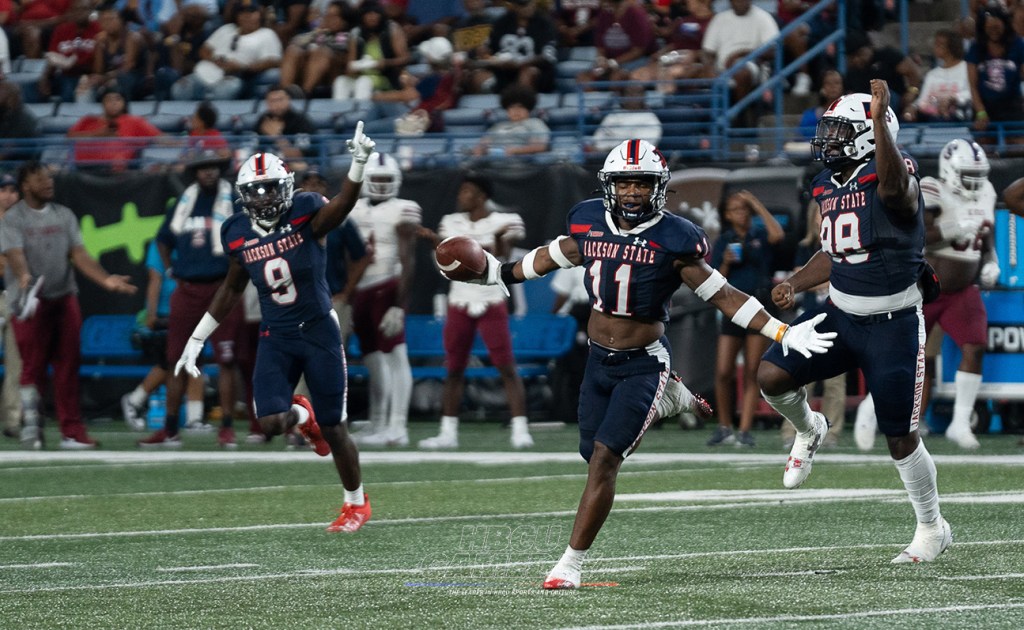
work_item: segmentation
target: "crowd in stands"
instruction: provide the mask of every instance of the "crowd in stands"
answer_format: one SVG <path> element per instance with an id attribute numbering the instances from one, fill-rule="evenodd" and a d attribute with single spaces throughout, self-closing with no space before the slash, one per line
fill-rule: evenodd
<path id="1" fill-rule="evenodd" d="M 259 100 L 275 85 L 306 108 L 307 99 L 343 101 L 364 120 L 377 122 L 372 132 L 414 135 L 445 130 L 444 111 L 459 107 L 462 96 L 480 94 L 503 95 L 514 85 L 541 96 L 585 90 L 612 91 L 618 98 L 607 109 L 623 108 L 632 96 L 623 82 L 665 94 L 698 89 L 679 80 L 711 79 L 731 68 L 819 3 L 815 0 L 306 0 L 291 2 L 263 0 L 0 0 L 0 71 L 18 86 L 26 104 L 98 102 L 113 89 L 130 102 Z M 980 135 L 994 123 L 1020 119 L 1019 69 L 1024 65 L 1024 6 L 1015 0 L 971 0 L 969 16 L 934 34 L 934 50 L 904 52 L 885 45 L 872 31 L 894 17 L 882 0 L 847 0 L 846 91 L 865 91 L 870 77 L 886 78 L 893 90 L 895 106 L 906 121 L 971 120 Z M 836 13 L 829 7 L 783 37 L 785 64 L 794 60 L 836 29 Z M 810 100 L 838 63 L 834 45 L 787 77 L 787 91 Z M 754 91 L 777 71 L 773 50 L 743 63 L 729 78 L 733 102 Z M 16 120 L 4 116 L 2 137 L 34 137 L 33 113 L 21 112 Z M 756 102 L 732 122 L 737 126 L 753 126 L 767 107 Z M 545 123 L 552 106 L 542 99 L 530 117 Z M 328 133 L 340 130 L 336 116 L 312 127 Z M 494 106 L 484 127 L 506 122 L 500 107 Z M 229 130 L 221 117 L 221 131 L 264 131 L 234 124 Z M 191 130 L 168 123 L 161 130 L 173 134 Z"/>

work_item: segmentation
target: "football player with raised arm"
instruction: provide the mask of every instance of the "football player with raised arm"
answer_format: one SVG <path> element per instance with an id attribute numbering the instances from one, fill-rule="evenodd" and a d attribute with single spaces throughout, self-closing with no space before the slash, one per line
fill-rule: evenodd
<path id="1" fill-rule="evenodd" d="M 580 586 L 582 563 L 613 505 L 617 474 L 625 458 L 636 449 L 651 424 L 660 417 L 670 417 L 688 409 L 709 417 L 711 411 L 706 402 L 691 394 L 670 370 L 670 352 L 665 332 L 670 298 L 683 282 L 741 326 L 757 330 L 792 351 L 806 355 L 827 350 L 835 333 L 820 334 L 813 328 L 824 316 L 791 328 L 768 314 L 757 299 L 737 290 L 704 261 L 709 246 L 704 232 L 690 221 L 664 211 L 669 171 L 663 155 L 648 141 L 634 139 L 623 142 L 609 153 L 598 176 L 604 196 L 580 202 L 568 212 L 567 234 L 515 261 L 502 264 L 488 252 L 485 276 L 473 282 L 502 286 L 534 279 L 560 268 L 583 266 L 592 309 L 588 325 L 590 352 L 581 389 L 579 409 L 579 452 L 588 463 L 588 479 L 580 501 L 568 547 L 543 584 L 545 589 L 572 589 Z"/>
<path id="2" fill-rule="evenodd" d="M 925 332 L 922 303 L 934 287 L 919 288 L 919 281 L 934 278 L 924 258 L 924 207 L 915 160 L 895 146 L 899 123 L 890 105 L 890 92 L 885 80 L 871 80 L 871 94 L 848 94 L 833 102 L 819 121 L 811 153 L 826 166 L 811 182 L 812 195 L 820 207 L 822 248 L 798 272 L 773 289 L 773 301 L 782 308 L 792 307 L 794 295 L 829 281 L 829 301 L 818 309 L 799 316 L 793 325 L 827 314 L 823 328 L 837 337 L 828 352 L 801 358 L 774 344 L 763 357 L 757 380 L 767 402 L 796 427 L 797 434 L 782 480 L 786 488 L 799 487 L 810 473 L 813 456 L 830 428 L 824 416 L 809 409 L 805 384 L 860 368 L 878 409 L 878 424 L 915 510 L 917 526 L 912 542 L 892 563 L 931 562 L 953 541 L 950 526 L 940 515 L 935 465 L 918 432 L 925 367 Z"/>
<path id="3" fill-rule="evenodd" d="M 358 451 L 346 429 L 346 371 L 340 329 L 326 281 L 325 237 L 347 217 L 359 196 L 366 163 L 376 144 L 362 133 L 363 121 L 358 122 L 354 136 L 347 144 L 354 160 L 338 195 L 329 200 L 317 193 L 294 192 L 293 174 L 275 154 L 257 153 L 245 160 L 235 184 L 244 210 L 227 219 L 220 235 L 230 258 L 229 270 L 209 309 L 193 333 L 174 372 L 185 370 L 197 377 L 196 361 L 206 339 L 240 299 L 251 278 L 258 292 L 262 317 L 253 383 L 255 412 L 266 435 L 277 435 L 294 426 L 322 457 L 331 454 L 346 495 L 340 516 L 326 529 L 332 532 L 356 532 L 371 517 L 370 501 L 363 491 Z M 297 382 L 304 375 L 312 400 L 293 394 Z"/>

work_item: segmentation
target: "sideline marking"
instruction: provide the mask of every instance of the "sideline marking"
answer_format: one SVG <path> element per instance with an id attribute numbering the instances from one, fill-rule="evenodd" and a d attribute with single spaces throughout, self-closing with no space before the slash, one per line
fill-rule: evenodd
<path id="1" fill-rule="evenodd" d="M 704 626 L 728 626 L 732 624 L 761 624 L 785 622 L 836 620 L 878 617 L 897 615 L 922 615 L 953 612 L 967 612 L 983 610 L 1002 609 L 1006 610 L 1024 608 L 1024 603 L 1006 603 L 1002 604 L 972 604 L 937 607 L 864 611 L 847 613 L 812 615 L 783 615 L 768 617 L 725 618 L 698 620 L 685 620 L 658 622 L 647 622 L 635 624 L 575 626 L 563 628 L 562 630 L 616 630 Z"/>

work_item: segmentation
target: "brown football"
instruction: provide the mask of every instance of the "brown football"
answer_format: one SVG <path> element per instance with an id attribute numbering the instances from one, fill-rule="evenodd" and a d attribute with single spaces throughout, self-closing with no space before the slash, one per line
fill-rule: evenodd
<path id="1" fill-rule="evenodd" d="M 487 260 L 483 249 L 477 241 L 467 236 L 452 236 L 439 243 L 435 252 L 435 259 L 443 275 L 452 280 L 459 280 L 464 281 L 482 278 L 486 270 Z"/>

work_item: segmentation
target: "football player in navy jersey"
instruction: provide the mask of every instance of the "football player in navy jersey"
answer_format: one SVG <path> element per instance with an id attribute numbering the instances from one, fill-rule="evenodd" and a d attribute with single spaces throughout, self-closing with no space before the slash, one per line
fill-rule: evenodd
<path id="1" fill-rule="evenodd" d="M 266 435 L 277 435 L 294 426 L 322 457 L 331 454 L 346 494 L 340 516 L 326 529 L 333 532 L 356 532 L 371 516 L 370 504 L 362 486 L 358 452 L 346 429 L 346 370 L 339 323 L 332 307 L 326 276 L 325 237 L 346 218 L 358 198 L 367 161 L 376 144 L 362 133 L 363 124 L 360 120 L 348 147 L 354 159 L 339 194 L 330 200 L 317 193 L 294 192 L 293 175 L 276 155 L 260 152 L 248 158 L 239 170 L 236 186 L 244 210 L 226 220 L 220 236 L 230 259 L 229 270 L 209 309 L 195 329 L 174 372 L 184 369 L 194 376 L 199 373 L 195 363 L 205 341 L 241 297 L 251 278 L 258 291 L 262 316 L 253 385 L 256 415 Z M 305 377 L 312 401 L 292 394 L 301 375 Z"/>
<path id="2" fill-rule="evenodd" d="M 826 166 L 812 181 L 812 195 L 821 207 L 821 248 L 802 269 L 773 289 L 773 301 L 782 308 L 791 307 L 794 295 L 826 281 L 830 282 L 829 299 L 821 308 L 802 315 L 794 323 L 828 314 L 824 328 L 838 335 L 835 343 L 827 352 L 809 357 L 786 356 L 780 344 L 771 346 L 759 366 L 758 383 L 767 402 L 792 423 L 798 432 L 782 480 L 787 489 L 799 487 L 810 473 L 813 456 L 829 429 L 827 419 L 809 408 L 804 384 L 860 368 L 876 404 L 879 430 L 886 435 L 889 449 L 918 518 L 915 537 L 892 563 L 932 562 L 952 541 L 950 526 L 940 515 L 934 462 L 918 434 L 925 367 L 925 329 L 921 303 L 937 294 L 933 273 L 924 260 L 925 230 L 916 161 L 895 146 L 899 124 L 890 105 L 890 93 L 885 80 L 871 80 L 871 94 L 855 93 L 838 98 L 824 113 L 811 144 L 814 156 Z"/>
<path id="3" fill-rule="evenodd" d="M 583 201 L 570 210 L 567 221 L 568 234 L 530 252 L 520 260 L 502 264 L 487 252 L 488 265 L 483 277 L 473 282 L 503 287 L 539 277 L 557 269 L 585 266 L 585 281 L 592 309 L 588 325 L 590 352 L 581 389 L 579 409 L 580 454 L 588 461 L 588 480 L 578 508 L 568 548 L 544 581 L 545 589 L 570 589 L 579 587 L 583 560 L 612 507 L 617 474 L 625 457 L 635 450 L 653 421 L 689 410 L 710 416 L 709 404 L 690 393 L 670 369 L 669 345 L 664 334 L 671 296 L 683 282 L 739 325 L 757 330 L 792 351 L 806 355 L 827 350 L 835 333 L 820 334 L 813 328 L 824 316 L 790 328 L 768 314 L 757 299 L 735 289 L 704 261 L 709 248 L 704 231 L 684 218 L 664 212 L 666 188 L 670 176 L 664 157 L 649 141 L 626 140 L 609 153 L 598 175 L 604 198 Z"/>

